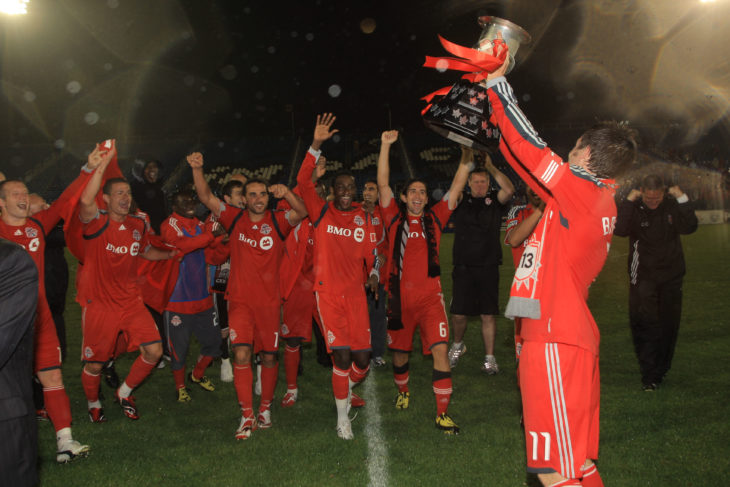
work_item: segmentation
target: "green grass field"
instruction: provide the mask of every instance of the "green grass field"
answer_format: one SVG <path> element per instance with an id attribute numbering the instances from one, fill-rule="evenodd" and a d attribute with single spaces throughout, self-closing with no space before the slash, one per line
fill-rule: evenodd
<path id="1" fill-rule="evenodd" d="M 515 384 L 511 321 L 499 318 L 496 356 L 503 372 L 488 378 L 479 369 L 483 353 L 477 321 L 470 322 L 466 340 L 469 350 L 453 373 L 454 391 L 450 412 L 462 429 L 461 436 L 447 437 L 434 428 L 435 405 L 431 388 L 431 363 L 417 352 L 411 360 L 411 408 L 400 412 L 393 407 L 395 392 L 390 365 L 373 371 L 358 392 L 369 402 L 353 423 L 355 441 L 345 442 L 335 435 L 336 414 L 331 394 L 330 371 L 316 364 L 314 348 L 306 348 L 299 403 L 284 411 L 278 405 L 285 389 L 283 363 L 272 415 L 274 428 L 254 432 L 250 440 L 238 443 L 232 438 L 240 416 L 233 385 L 220 382 L 218 362 L 208 369 L 218 388 L 212 394 L 192 385 L 192 403 L 177 404 L 170 368 L 158 370 L 135 392 L 141 420 L 133 422 L 123 416 L 119 407 L 111 402 L 112 391 L 103 385 L 108 423 L 91 425 L 86 415 L 86 403 L 80 381 L 80 311 L 70 292 L 67 319 L 69 354 L 64 370 L 66 388 L 71 399 L 75 437 L 93 447 L 89 457 L 67 465 L 56 465 L 53 429 L 49 422 L 39 423 L 41 486 L 154 486 L 241 485 L 264 486 L 468 485 L 501 486 L 539 485 L 525 473 L 519 395 Z M 730 225 L 701 226 L 697 233 L 683 238 L 687 261 L 683 318 L 673 367 L 663 386 L 654 393 L 642 392 L 627 322 L 627 239 L 615 238 L 607 264 L 591 290 L 590 305 L 602 333 L 601 356 L 602 386 L 601 452 L 598 464 L 606 486 L 725 486 L 730 478 L 728 451 L 730 400 L 730 333 L 727 324 L 730 306 L 723 296 L 730 279 Z M 445 235 L 442 244 L 442 281 L 448 301 L 451 290 L 451 235 Z M 513 267 L 509 250 L 505 248 L 500 302 L 505 305 Z M 134 356 L 128 353 L 116 366 L 122 376 L 127 372 Z M 197 353 L 192 349 L 187 361 L 192 364 Z"/>

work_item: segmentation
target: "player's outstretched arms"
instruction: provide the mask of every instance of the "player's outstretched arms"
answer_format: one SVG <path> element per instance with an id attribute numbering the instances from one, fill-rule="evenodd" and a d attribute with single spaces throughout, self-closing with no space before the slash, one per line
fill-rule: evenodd
<path id="1" fill-rule="evenodd" d="M 280 184 L 277 184 L 269 186 L 268 190 L 276 199 L 285 199 L 292 209 L 288 211 L 287 219 L 292 226 L 296 226 L 303 218 L 307 216 L 307 210 L 303 200 L 291 191 L 286 185 Z"/>
<path id="2" fill-rule="evenodd" d="M 449 190 L 449 195 L 448 206 L 450 210 L 455 209 L 459 202 L 462 196 L 462 192 L 467 182 L 470 173 L 475 167 L 473 160 L 473 149 L 463 146 L 461 146 L 462 155 L 456 172 Z"/>
<path id="3" fill-rule="evenodd" d="M 221 202 L 213 193 L 204 177 L 203 164 L 203 155 L 199 152 L 190 153 L 186 158 L 188 163 L 192 169 L 194 186 L 200 202 L 208 208 L 216 217 L 220 216 L 221 210 Z"/>
<path id="4" fill-rule="evenodd" d="M 384 131 L 381 135 L 381 144 L 377 169 L 377 182 L 381 207 L 388 208 L 393 197 L 393 192 L 389 185 L 390 168 L 389 167 L 389 154 L 392 144 L 396 142 L 398 138 L 398 130 Z"/>
<path id="5" fill-rule="evenodd" d="M 174 257 L 178 255 L 182 256 L 182 253 L 176 249 L 172 248 L 171 250 L 163 250 L 155 247 L 150 244 L 147 249 L 144 253 L 140 253 L 139 256 L 147 260 L 153 261 L 162 260 L 166 260 Z"/>
<path id="6" fill-rule="evenodd" d="M 510 179 L 495 166 L 489 154 L 485 152 L 483 152 L 485 163 L 485 167 L 491 176 L 500 188 L 497 197 L 501 204 L 506 204 L 511 199 L 515 191 L 514 185 Z"/>
<path id="7" fill-rule="evenodd" d="M 112 140 L 111 148 L 106 148 L 99 144 L 95 148 L 89 155 L 87 159 L 87 167 L 91 167 L 95 169 L 94 173 L 87 184 L 82 193 L 79 202 L 79 216 L 82 222 L 86 223 L 92 220 L 98 214 L 98 207 L 96 203 L 96 196 L 101 188 L 104 173 L 116 152 L 115 142 Z"/>

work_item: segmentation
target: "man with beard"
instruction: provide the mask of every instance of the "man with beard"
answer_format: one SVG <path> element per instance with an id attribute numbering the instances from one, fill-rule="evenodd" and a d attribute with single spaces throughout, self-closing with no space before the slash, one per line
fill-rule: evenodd
<path id="1" fill-rule="evenodd" d="M 212 192 L 203 174 L 203 154 L 196 152 L 187 156 L 187 160 L 192 169 L 195 188 L 200 201 L 214 214 L 230 236 L 231 256 L 231 271 L 226 293 L 228 303 L 230 335 L 234 366 L 234 384 L 242 414 L 239 426 L 235 434 L 236 439 L 249 439 L 254 428 L 264 429 L 272 427 L 270 410 L 278 373 L 278 344 L 281 302 L 279 270 L 283 254 L 285 238 L 307 213 L 300 199 L 285 186 L 280 184 L 269 186 L 261 179 L 249 179 L 244 186 L 245 209 L 234 207 L 220 201 Z M 254 419 L 253 406 L 253 375 L 251 360 L 254 354 L 262 351 L 262 392 L 258 415 Z M 267 210 L 270 191 L 275 198 L 285 198 L 293 210 L 286 212 Z"/>

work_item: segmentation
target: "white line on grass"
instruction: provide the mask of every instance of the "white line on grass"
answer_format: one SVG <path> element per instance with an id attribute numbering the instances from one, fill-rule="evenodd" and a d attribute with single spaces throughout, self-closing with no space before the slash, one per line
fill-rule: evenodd
<path id="1" fill-rule="evenodd" d="M 381 427 L 381 417 L 379 408 L 378 397 L 376 393 L 376 382 L 371 370 L 370 376 L 365 381 L 363 385 L 364 393 L 367 403 L 364 411 L 366 418 L 365 433 L 368 443 L 368 470 L 370 481 L 368 485 L 371 487 L 385 487 L 389 485 L 389 481 L 387 459 L 387 445 L 384 439 Z"/>

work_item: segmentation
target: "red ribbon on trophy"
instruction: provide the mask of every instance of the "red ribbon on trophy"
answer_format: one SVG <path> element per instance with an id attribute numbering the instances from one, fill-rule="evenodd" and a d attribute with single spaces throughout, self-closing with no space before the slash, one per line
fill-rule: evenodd
<path id="1" fill-rule="evenodd" d="M 445 50 L 459 57 L 438 57 L 426 56 L 426 60 L 423 66 L 443 70 L 450 70 L 468 72 L 462 78 L 475 84 L 487 78 L 488 74 L 496 69 L 506 61 L 508 54 L 507 46 L 502 39 L 497 38 L 492 41 L 495 50 L 500 53 L 497 57 L 478 50 L 453 43 L 445 39 L 439 35 L 439 40 Z M 430 108 L 432 99 L 436 96 L 446 95 L 452 87 L 448 86 L 435 91 L 421 98 L 429 104 L 422 110 L 422 116 Z M 497 49 L 503 43 L 505 48 Z"/>

